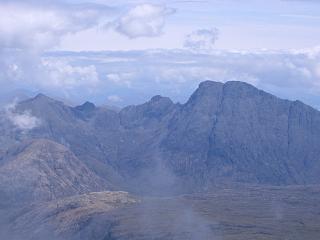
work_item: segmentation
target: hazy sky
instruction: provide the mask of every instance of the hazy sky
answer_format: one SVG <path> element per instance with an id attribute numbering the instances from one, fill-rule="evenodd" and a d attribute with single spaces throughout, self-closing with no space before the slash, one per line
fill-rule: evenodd
<path id="1" fill-rule="evenodd" d="M 320 43 L 320 4 L 316 1 L 248 0 L 218 0 L 204 1 L 200 0 L 186 1 L 95 1 L 115 7 L 114 14 L 121 14 L 140 2 L 145 3 L 147 2 L 164 6 L 171 11 L 175 11 L 170 14 L 153 14 L 155 18 L 161 16 L 165 17 L 165 25 L 161 27 L 161 32 L 156 37 L 129 39 L 124 35 L 119 34 L 115 31 L 102 31 L 99 27 L 94 29 L 83 31 L 63 39 L 60 48 L 64 49 L 81 50 L 87 49 L 94 50 L 122 50 L 156 48 L 182 48 L 185 38 L 185 36 L 198 29 L 208 29 L 217 28 L 219 31 L 219 36 L 215 45 L 215 49 L 277 49 L 300 48 L 310 48 Z M 113 5 L 108 2 L 117 2 L 117 5 Z M 88 45 L 89 42 L 93 43 Z"/>
<path id="2" fill-rule="evenodd" d="M 0 0 L 0 73 L 1 93 L 19 89 L 48 94 L 78 102 L 88 100 L 103 104 L 123 105 L 143 102 L 155 94 L 168 95 L 175 101 L 185 101 L 187 97 L 201 81 L 207 80 L 222 81 L 234 80 L 247 82 L 285 98 L 302 100 L 316 107 L 320 107 L 320 1 L 304 0 L 211 0 L 144 1 L 74 0 L 61 1 L 31 0 Z"/>

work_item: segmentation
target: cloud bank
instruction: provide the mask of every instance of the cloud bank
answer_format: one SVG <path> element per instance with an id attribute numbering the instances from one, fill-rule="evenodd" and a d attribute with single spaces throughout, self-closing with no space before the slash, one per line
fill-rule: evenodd
<path id="1" fill-rule="evenodd" d="M 95 65 L 79 66 L 73 66 L 64 60 L 49 60 L 47 59 L 42 61 L 42 68 L 45 73 L 46 81 L 39 81 L 40 87 L 50 88 L 50 87 L 58 89 L 62 89 L 66 91 L 71 89 L 78 88 L 86 88 L 89 90 L 91 89 L 92 91 L 98 87 L 100 82 L 98 74 Z"/>
<path id="2" fill-rule="evenodd" d="M 67 91 L 71 96 L 77 96 L 77 92 L 81 92 L 84 101 L 88 99 L 100 103 L 108 100 L 108 96 L 121 96 L 122 101 L 116 103 L 123 105 L 141 103 L 158 94 L 171 97 L 175 101 L 184 102 L 194 90 L 201 81 L 210 80 L 223 82 L 230 81 L 244 81 L 284 98 L 299 99 L 316 107 L 320 106 L 320 99 L 316 96 L 320 95 L 320 52 L 318 48 L 295 51 L 211 51 L 207 53 L 195 51 L 181 50 L 159 50 L 116 52 L 66 53 L 53 53 L 45 58 L 49 61 L 55 62 L 65 58 L 65 64 L 83 68 L 93 66 L 85 71 L 86 76 L 82 82 L 73 82 L 73 88 L 70 87 Z M 94 98 L 87 90 L 90 86 L 95 90 Z M 90 73 L 89 69 L 93 70 L 94 74 Z M 100 79 L 95 82 L 91 79 Z"/>

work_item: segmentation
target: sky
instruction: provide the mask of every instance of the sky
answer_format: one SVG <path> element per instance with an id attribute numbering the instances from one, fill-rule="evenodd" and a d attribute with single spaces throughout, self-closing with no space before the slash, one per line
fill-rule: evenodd
<path id="1" fill-rule="evenodd" d="M 106 0 L 22 0 L 0 0 L 0 94 L 5 95 L 11 92 L 23 91 L 32 94 L 41 92 L 45 94 L 77 104 L 88 100 L 100 105 L 104 104 L 122 106 L 141 103 L 158 94 L 169 97 L 174 101 L 185 102 L 200 82 L 207 80 L 224 82 L 229 81 L 243 81 L 283 98 L 294 100 L 298 99 L 320 110 L 320 0 L 214 0 L 210 1 L 200 0 L 153 1 L 127 0 L 110 1 Z"/>

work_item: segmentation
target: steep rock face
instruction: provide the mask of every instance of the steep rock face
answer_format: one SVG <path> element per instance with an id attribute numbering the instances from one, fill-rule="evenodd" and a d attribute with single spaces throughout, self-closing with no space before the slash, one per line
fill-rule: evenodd
<path id="1" fill-rule="evenodd" d="M 287 144 L 288 114 L 290 106 L 290 102 L 280 100 L 262 91 L 261 92 L 249 85 L 235 82 L 231 82 L 224 85 L 223 99 L 221 103 L 220 112 L 209 140 L 210 142 L 208 153 L 207 163 L 211 172 L 209 173 L 211 177 L 223 178 L 230 177 L 236 181 L 249 181 L 263 183 L 292 183 L 292 179 L 288 176 L 286 167 L 287 151 Z"/>
<path id="2" fill-rule="evenodd" d="M 319 139 L 320 133 L 320 113 L 312 108 L 298 101 L 292 103 L 289 114 L 288 135 L 288 155 L 287 164 L 289 172 L 296 180 L 297 183 L 304 184 L 314 184 L 320 182 L 320 143 Z"/>
<path id="3" fill-rule="evenodd" d="M 66 196 L 69 196 L 107 189 L 112 187 L 108 183 L 97 176 L 90 170 L 66 148 L 61 145 L 48 140 L 33 140 L 22 144 L 10 150 L 0 161 L 0 196 L 1 204 L 11 203 L 20 203 L 24 204 L 29 202 L 42 201 L 47 201 Z"/>
<path id="4" fill-rule="evenodd" d="M 163 142 L 163 148 L 166 157 L 174 168 L 176 172 L 188 176 L 192 175 L 200 181 L 206 182 L 229 181 L 271 184 L 298 184 L 319 182 L 320 144 L 316 136 L 320 136 L 319 125 L 320 127 L 319 112 L 301 103 L 282 100 L 244 83 L 238 82 L 230 82 L 223 84 L 208 82 L 204 82 L 176 116 L 172 125 L 173 130 Z"/>
<path id="5" fill-rule="evenodd" d="M 147 166 L 155 166 L 159 154 L 158 150 L 159 142 L 166 133 L 166 127 L 177 107 L 170 99 L 159 96 L 154 97 L 148 102 L 142 105 L 136 106 L 130 106 L 124 109 L 120 112 L 121 134 L 121 140 L 119 143 L 119 153 L 117 161 L 121 164 L 123 169 L 128 168 L 132 163 L 132 170 L 140 171 L 139 164 Z M 127 173 L 134 173 L 128 169 Z"/>
<path id="6" fill-rule="evenodd" d="M 209 141 L 213 126 L 217 120 L 223 96 L 223 84 L 219 83 L 203 82 L 189 100 L 189 101 L 180 108 L 168 124 L 168 133 L 161 143 L 161 147 L 163 155 L 163 159 L 166 159 L 177 174 L 181 176 L 191 176 L 201 182 L 205 177 L 206 167 L 205 163 L 210 145 L 210 141 Z"/>

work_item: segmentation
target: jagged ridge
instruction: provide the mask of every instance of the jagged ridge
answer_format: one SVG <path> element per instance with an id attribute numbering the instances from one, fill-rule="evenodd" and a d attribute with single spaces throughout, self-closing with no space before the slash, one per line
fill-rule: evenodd
<path id="1" fill-rule="evenodd" d="M 298 101 L 294 102 L 277 98 L 246 83 L 234 82 L 220 83 L 208 81 L 200 83 L 199 87 L 185 104 L 175 104 L 169 99 L 157 95 L 145 104 L 127 107 L 118 112 L 97 107 L 89 103 L 73 108 L 43 96 L 20 103 L 17 107 L 18 111 L 28 110 L 42 121 L 42 125 L 30 131 L 22 138 L 47 138 L 68 146 L 75 155 L 97 174 L 122 189 L 137 191 L 143 188 L 146 192 L 170 189 L 188 191 L 209 186 L 216 183 L 239 182 L 280 185 L 320 183 L 320 144 L 318 140 L 320 136 L 320 112 Z M 18 133 L 2 135 L 0 139 L 10 139 Z"/>

